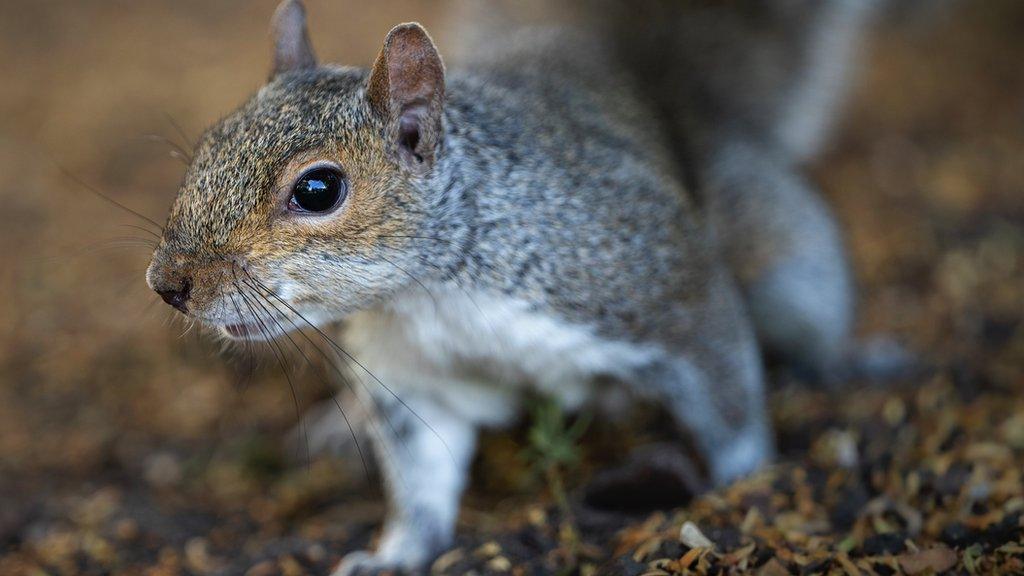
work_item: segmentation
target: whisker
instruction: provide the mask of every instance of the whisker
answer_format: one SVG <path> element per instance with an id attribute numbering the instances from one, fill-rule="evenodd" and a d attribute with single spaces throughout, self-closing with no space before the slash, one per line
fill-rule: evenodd
<path id="1" fill-rule="evenodd" d="M 161 238 L 161 236 L 155 232 L 147 228 L 141 226 L 130 224 L 120 224 L 120 226 L 130 228 L 152 235 L 158 242 Z"/>
<path id="2" fill-rule="evenodd" d="M 379 410 L 374 400 L 374 396 L 363 378 L 335 353 L 338 363 L 346 368 L 355 380 L 359 382 L 366 393 L 366 398 L 355 389 L 351 380 L 343 375 L 334 360 L 306 334 L 299 327 L 287 314 L 282 314 L 296 329 L 301 336 L 317 351 L 353 394 L 364 410 L 381 416 L 394 437 L 401 438 L 393 422 L 386 412 Z M 275 297 L 294 312 L 299 313 L 264 286 L 248 285 L 258 293 L 262 291 Z M 299 314 L 303 321 L 319 333 L 326 341 L 334 342 L 306 319 Z M 380 436 L 383 432 L 376 420 L 370 419 L 371 426 L 375 428 L 374 432 Z M 407 452 L 411 453 L 407 443 L 402 439 L 402 445 Z M 243 270 L 253 282 L 260 283 L 256 279 Z M 265 301 L 272 305 L 274 304 L 264 297 Z M 280 311 L 275 304 L 274 309 Z M 384 445 L 386 450 L 391 450 Z M 370 406 L 366 404 L 368 399 Z"/>
<path id="3" fill-rule="evenodd" d="M 142 138 L 148 141 L 164 144 L 171 148 L 170 153 L 171 156 L 187 165 L 192 162 L 192 156 L 179 145 L 179 144 L 168 138 L 158 134 L 147 134 L 142 136 Z"/>
<path id="4" fill-rule="evenodd" d="M 182 140 L 188 150 L 193 152 L 194 148 L 193 140 L 188 136 L 186 132 L 176 120 L 173 116 L 165 111 L 163 114 L 166 120 Z M 189 154 L 190 162 L 193 154 Z"/>
<path id="5" fill-rule="evenodd" d="M 314 369 L 314 372 L 331 395 L 331 399 L 341 414 L 351 434 L 366 477 L 369 482 L 370 474 L 366 459 L 354 428 L 347 414 L 336 397 L 331 386 L 316 369 L 305 352 L 284 328 L 272 314 L 271 319 L 309 366 Z M 258 299 L 277 310 L 271 302 L 257 292 Z M 236 284 L 236 290 L 242 288 Z M 270 313 L 265 307 L 263 311 Z M 334 367 L 333 362 L 330 366 Z"/>
<path id="6" fill-rule="evenodd" d="M 122 295 L 126 293 L 130 287 L 137 285 L 139 282 L 139 275 L 136 273 L 132 273 L 130 277 L 126 277 L 122 276 L 120 279 L 124 282 L 114 294 L 118 295 Z M 153 301 L 158 301 L 158 299 L 154 298 Z M 154 294 L 151 291 L 150 294 Z"/>
<path id="7" fill-rule="evenodd" d="M 244 344 L 244 349 L 248 357 L 248 362 L 246 367 L 251 373 L 255 359 L 255 354 L 252 341 L 247 338 L 243 340 Z M 238 293 L 237 276 L 234 283 L 237 292 L 232 294 L 231 293 L 229 300 L 234 308 L 239 319 L 242 320 L 246 317 L 242 313 L 235 299 L 236 293 L 239 297 L 243 296 Z M 245 385 L 242 389 L 243 394 L 247 387 Z"/>
<path id="8" fill-rule="evenodd" d="M 179 340 L 184 338 L 188 334 L 192 331 L 196 323 L 190 317 L 186 317 L 185 321 L 186 327 L 182 333 L 178 337 Z"/>
<path id="9" fill-rule="evenodd" d="M 165 307 L 163 309 L 165 314 L 164 319 L 162 324 L 164 328 L 169 328 L 177 318 L 178 313 Z"/>
<path id="10" fill-rule="evenodd" d="M 456 461 L 454 455 L 447 443 L 434 427 L 379 378 L 357 359 L 341 347 L 321 330 L 307 319 L 293 307 L 257 280 L 242 267 L 242 272 L 259 287 L 301 319 L 315 331 L 332 347 L 367 374 L 391 396 L 435 435 L 445 448 L 452 460 Z"/>
<path id="11" fill-rule="evenodd" d="M 243 319 L 244 317 L 239 308 L 235 299 L 237 295 L 238 286 L 236 277 L 233 283 L 236 289 L 236 293 L 229 294 L 229 300 L 234 308 L 239 319 Z M 242 340 L 244 342 L 243 347 L 246 353 L 252 357 L 254 354 L 253 345 L 250 339 L 246 338 Z"/>
<path id="12" fill-rule="evenodd" d="M 410 278 L 426 292 L 433 302 L 435 311 L 438 309 L 439 304 L 435 296 L 424 283 L 405 269 L 383 255 L 379 255 L 383 260 L 403 273 Z"/>
<path id="13" fill-rule="evenodd" d="M 497 338 L 497 332 L 494 328 L 493 324 L 475 298 L 472 293 L 468 290 L 455 278 L 451 278 L 452 283 L 464 294 L 484 320 L 492 334 Z M 412 236 L 382 236 L 385 238 L 413 238 L 433 240 L 452 243 L 452 242 L 441 238 Z M 434 269 L 440 272 L 445 272 L 444 268 L 430 261 L 424 257 L 420 257 L 421 263 Z M 385 248 L 396 248 L 384 245 Z"/>
<path id="14" fill-rule="evenodd" d="M 308 431 L 301 418 L 301 410 L 297 392 L 289 370 L 289 366 L 280 347 L 273 338 L 272 334 L 259 315 L 255 310 L 251 304 L 243 291 L 239 291 L 242 300 L 249 310 L 253 318 L 258 324 L 258 328 L 269 344 L 273 353 L 277 359 L 290 388 L 294 406 L 296 419 L 297 424 L 300 430 L 300 434 L 304 437 L 306 446 L 306 458 L 307 470 L 311 468 L 311 458 Z"/>
<path id="15" fill-rule="evenodd" d="M 158 296 L 153 295 L 149 300 L 147 304 L 139 311 L 138 316 L 141 320 L 147 320 L 150 312 L 154 309 L 155 304 L 162 301 Z"/>
<path id="16" fill-rule="evenodd" d="M 79 178 L 67 169 L 54 161 L 55 166 L 65 177 L 71 180 L 97 197 L 129 214 L 134 216 L 154 226 L 162 232 L 164 228 L 154 220 L 129 207 L 107 195 L 88 183 Z"/>
<path id="17" fill-rule="evenodd" d="M 133 242 L 114 239 L 116 240 L 107 241 L 92 245 L 79 248 L 67 254 L 52 257 L 51 260 L 57 260 L 65 258 L 75 258 L 87 256 L 112 250 L 132 248 L 144 249 L 151 252 L 154 248 L 154 246 L 140 242 Z"/>
<path id="18" fill-rule="evenodd" d="M 135 236 L 114 236 L 98 244 L 105 242 L 120 242 L 141 244 L 146 246 L 155 248 L 157 246 L 157 242 L 153 239 Z"/>
<path id="19" fill-rule="evenodd" d="M 152 246 L 141 243 L 115 239 L 81 247 L 69 248 L 66 253 L 47 255 L 29 258 L 29 262 L 44 264 L 63 262 L 116 251 L 120 253 L 125 253 L 122 251 L 135 249 L 144 250 L 148 253 L 154 250 Z M 102 278 L 104 276 L 100 271 L 90 279 Z"/>
<path id="20" fill-rule="evenodd" d="M 336 353 L 334 358 L 307 335 L 295 321 L 286 314 L 282 314 L 296 330 L 319 354 L 332 370 L 341 380 L 353 394 L 364 410 L 377 414 L 379 411 L 373 403 L 373 396 L 363 378 L 356 372 Z M 265 292 L 278 299 L 273 293 L 243 269 L 252 283 L 243 280 L 255 293 Z M 372 405 L 367 407 L 364 395 L 358 392 L 352 383 L 352 379 L 358 381 L 366 392 L 367 397 Z M 394 435 L 399 436 L 396 429 L 387 414 L 383 413 L 383 418 Z M 306 324 L 318 332 L 323 339 L 332 340 L 319 330 L 305 318 L 299 315 Z M 263 300 L 280 313 L 280 309 L 271 301 L 263 296 Z M 339 365 L 344 367 L 351 375 L 351 379 L 345 376 L 340 370 Z M 297 314 L 286 302 L 280 302 Z M 329 384 L 328 389 L 334 390 Z"/>

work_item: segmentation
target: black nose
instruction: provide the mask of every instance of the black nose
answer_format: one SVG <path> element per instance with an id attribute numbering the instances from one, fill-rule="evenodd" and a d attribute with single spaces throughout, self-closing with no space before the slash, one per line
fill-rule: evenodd
<path id="1" fill-rule="evenodd" d="M 190 280 L 185 278 L 179 288 L 175 289 L 157 289 L 156 291 L 166 303 L 182 312 L 187 312 L 186 305 L 190 296 L 191 284 Z"/>

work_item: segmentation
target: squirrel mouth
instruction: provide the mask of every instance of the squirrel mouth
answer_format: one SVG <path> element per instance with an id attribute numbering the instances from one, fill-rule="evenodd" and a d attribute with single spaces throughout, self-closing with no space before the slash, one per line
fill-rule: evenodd
<path id="1" fill-rule="evenodd" d="M 267 326 L 251 323 L 239 323 L 235 324 L 222 325 L 221 329 L 225 334 L 234 339 L 245 340 L 270 340 L 282 333 L 279 329 L 275 329 L 273 324 Z"/>

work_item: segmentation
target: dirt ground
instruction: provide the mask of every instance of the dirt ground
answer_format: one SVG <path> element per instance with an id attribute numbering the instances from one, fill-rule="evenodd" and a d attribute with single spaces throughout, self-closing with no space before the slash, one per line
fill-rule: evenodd
<path id="1" fill-rule="evenodd" d="M 251 370 L 197 330 L 189 331 L 148 292 L 142 276 L 149 255 L 131 220 L 88 194 L 65 171 L 160 221 L 183 171 L 164 140 L 189 139 L 248 95 L 266 77 L 268 42 L 266 25 L 274 0 L 209 2 L 6 0 L 0 7 L 0 289 L 0 575 L 323 575 L 345 553 L 371 543 L 383 509 L 379 490 L 357 463 L 329 458 L 306 460 L 285 447 L 284 437 L 297 420 L 291 394 L 272 361 Z M 853 382 L 830 394 L 775 376 L 771 401 L 780 452 L 779 464 L 748 480 L 688 502 L 663 502 L 657 510 L 627 511 L 627 502 L 594 497 L 594 472 L 623 455 L 598 425 L 583 440 L 581 464 L 564 469 L 570 506 L 559 506 L 527 462 L 524 432 L 487 437 L 460 522 L 458 547 L 434 563 L 437 574 L 739 574 L 1024 573 L 1024 137 L 1024 4 L 1018 0 L 974 0 L 930 21 L 882 25 L 870 43 L 864 73 L 830 150 L 809 171 L 845 223 L 862 293 L 863 331 L 899 336 L 934 366 L 927 374 L 883 387 Z M 315 44 L 324 59 L 366 65 L 390 24 L 417 19 L 435 28 L 442 49 L 453 39 L 444 32 L 445 2 L 377 2 L 309 0 Z M 327 395 L 309 369 L 295 378 L 302 407 Z"/>

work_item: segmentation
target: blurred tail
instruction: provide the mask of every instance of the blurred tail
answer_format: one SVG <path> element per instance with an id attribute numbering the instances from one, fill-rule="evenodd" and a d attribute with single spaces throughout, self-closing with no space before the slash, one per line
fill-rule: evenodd
<path id="1" fill-rule="evenodd" d="M 893 339 L 885 337 L 876 337 L 860 343 L 847 353 L 837 375 L 843 381 L 856 381 L 885 382 L 910 378 L 926 372 L 929 368 L 922 359 Z"/>

